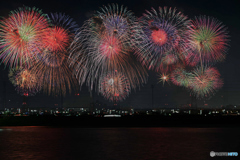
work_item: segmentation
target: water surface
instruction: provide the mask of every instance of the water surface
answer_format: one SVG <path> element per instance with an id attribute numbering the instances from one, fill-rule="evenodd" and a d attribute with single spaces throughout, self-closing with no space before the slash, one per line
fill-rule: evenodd
<path id="1" fill-rule="evenodd" d="M 193 159 L 200 160 L 221 158 L 219 159 L 235 159 L 240 157 L 216 157 L 212 158 L 209 156 L 210 151 L 221 152 L 236 152 L 240 153 L 240 128 L 60 128 L 32 126 L 22 126 L 20 127 L 0 127 L 0 159 L 33 159 L 37 160 L 50 159 L 66 159 L 70 160 L 75 159 L 101 159 L 105 160 L 112 159 L 121 159 L 126 160 L 139 159 L 137 160 L 148 159 L 158 160 L 167 159 L 180 160 Z"/>

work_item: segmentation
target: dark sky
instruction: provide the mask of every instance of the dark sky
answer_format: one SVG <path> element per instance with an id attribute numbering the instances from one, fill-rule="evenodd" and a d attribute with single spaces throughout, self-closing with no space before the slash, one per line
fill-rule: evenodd
<path id="1" fill-rule="evenodd" d="M 234 0 L 223 1 L 215 0 L 186 0 L 182 1 L 168 0 L 111 0 L 97 0 L 99 1 L 91 0 L 55 0 L 51 1 L 47 0 L 7 0 L 0 3 L 0 16 L 4 17 L 8 15 L 11 10 L 14 10 L 24 5 L 30 7 L 36 7 L 42 10 L 44 13 L 59 12 L 65 13 L 73 18 L 80 26 L 100 7 L 111 3 L 115 3 L 126 6 L 135 13 L 136 16 L 141 16 L 146 10 L 150 10 L 152 7 L 156 9 L 160 6 L 162 7 L 166 6 L 175 7 L 190 18 L 194 18 L 194 16 L 205 15 L 217 18 L 219 20 L 228 28 L 231 42 L 229 51 L 225 61 L 216 65 L 220 72 L 224 81 L 224 85 L 222 89 L 217 92 L 211 99 L 206 101 L 209 105 L 216 106 L 229 104 L 240 105 L 240 53 L 239 49 L 240 35 L 240 0 Z M 151 85 L 154 84 L 154 108 L 161 106 L 168 102 L 169 106 L 190 103 L 189 92 L 177 86 L 167 84 L 163 87 L 161 83 L 158 83 L 157 75 L 154 71 L 149 71 L 148 83 L 144 85 L 140 89 L 133 91 L 127 99 L 119 104 L 136 108 L 151 108 L 152 104 L 151 102 L 152 92 Z M 7 96 L 7 107 L 20 107 L 22 102 L 22 98 L 14 89 L 7 77 L 8 72 L 8 68 L 4 69 L 3 63 L 0 67 L 1 80 L 0 89 L 0 108 L 3 108 L 3 81 L 6 80 Z M 29 97 L 29 103 L 31 107 L 51 107 L 56 103 L 60 103 L 60 98 L 48 96 L 40 93 L 33 97 Z M 70 95 L 63 99 L 65 103 L 74 102 L 83 102 L 83 104 L 87 104 L 90 102 L 88 89 L 84 85 L 78 97 Z M 94 99 L 105 103 L 112 104 L 95 94 Z M 203 100 L 197 101 L 201 104 Z"/>

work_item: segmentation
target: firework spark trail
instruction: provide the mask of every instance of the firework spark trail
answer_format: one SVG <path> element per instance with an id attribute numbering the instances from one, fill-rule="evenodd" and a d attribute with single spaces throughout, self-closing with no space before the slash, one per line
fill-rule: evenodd
<path id="1" fill-rule="evenodd" d="M 125 99 L 129 94 L 131 90 L 131 89 L 129 81 L 123 74 L 119 73 L 116 70 L 116 72 L 108 74 L 100 79 L 99 87 L 99 91 L 105 98 L 110 100 L 111 101 L 121 101 Z"/>
<path id="2" fill-rule="evenodd" d="M 1 38 L 0 43 L 1 53 L 0 57 L 5 65 L 9 65 L 11 67 L 23 66 L 23 65 L 28 67 L 31 66 L 31 60 L 35 57 L 35 53 L 40 51 L 42 46 L 42 42 L 46 41 L 44 34 L 48 27 L 48 21 L 45 15 L 42 14 L 41 11 L 35 8 L 30 8 L 24 7 L 26 8 L 19 8 L 18 10 L 11 12 L 8 18 L 3 19 L 0 24 L 0 36 Z"/>
<path id="3" fill-rule="evenodd" d="M 146 82 L 146 70 L 137 62 L 132 54 L 132 42 L 131 40 L 132 36 L 132 32 L 131 27 L 136 19 L 131 12 L 122 6 L 118 7 L 119 6 L 114 4 L 107 7 L 105 5 L 95 16 L 88 20 L 84 22 L 83 26 L 79 30 L 75 37 L 74 41 L 71 45 L 71 50 L 70 59 L 71 57 L 70 66 L 74 67 L 75 73 L 79 81 L 80 87 L 85 81 L 92 91 L 94 86 L 98 86 L 99 80 L 108 73 L 112 73 L 117 70 L 125 75 L 129 80 L 131 88 L 135 88 L 141 84 Z"/>
<path id="4" fill-rule="evenodd" d="M 183 68 L 182 67 L 178 67 L 180 68 L 177 68 L 174 70 L 173 71 L 171 74 L 171 82 L 176 85 L 178 86 L 187 87 L 189 86 L 190 80 L 190 73 Z"/>
<path id="5" fill-rule="evenodd" d="M 170 79 L 169 75 L 167 73 L 163 73 L 161 74 L 160 72 L 159 77 L 159 83 L 161 83 L 162 81 L 164 87 L 165 82 L 167 82 L 167 84 Z"/>
<path id="6" fill-rule="evenodd" d="M 159 12 L 153 9 L 150 11 L 145 11 L 148 13 L 143 14 L 143 17 L 139 21 L 134 27 L 134 32 L 133 37 L 136 49 L 136 54 L 139 60 L 150 69 L 154 69 L 158 70 L 161 64 L 159 63 L 164 56 L 168 53 L 177 54 L 180 52 L 184 52 L 188 51 L 189 47 L 187 43 L 188 33 L 188 29 L 190 22 L 186 16 L 179 12 L 175 9 L 165 7 L 163 8 L 159 7 Z"/>
<path id="7" fill-rule="evenodd" d="M 165 73 L 169 73 L 171 72 L 182 63 L 182 62 L 178 55 L 172 53 L 172 52 L 168 52 L 170 53 L 167 53 L 160 58 L 158 62 L 157 61 L 155 66 L 157 66 L 156 69 L 157 72 Z"/>
<path id="8" fill-rule="evenodd" d="M 205 67 L 204 66 L 203 71 L 201 67 L 199 67 L 194 70 L 194 71 L 190 73 L 190 80 L 189 87 L 194 95 L 199 98 L 203 98 L 205 96 L 210 96 L 212 95 L 219 89 L 223 86 L 223 82 L 220 78 L 220 74 L 218 70 L 216 68 L 210 67 Z"/>
<path id="9" fill-rule="evenodd" d="M 63 61 L 64 59 L 68 58 L 69 54 L 68 49 L 73 39 L 75 33 L 78 26 L 70 17 L 64 14 L 60 13 L 51 13 L 49 17 L 50 23 L 51 21 L 50 26 L 44 35 L 46 40 L 43 45 L 44 45 L 43 50 L 38 54 L 37 55 L 39 60 L 47 62 L 45 63 L 50 66 L 59 65 L 58 63 Z"/>
<path id="10" fill-rule="evenodd" d="M 224 59 L 228 50 L 229 42 L 227 29 L 221 22 L 214 18 L 203 16 L 198 16 L 200 17 L 195 17 L 195 18 L 190 27 L 190 32 L 189 30 L 190 36 L 189 41 L 192 51 L 193 55 L 192 53 L 193 59 L 192 57 L 193 60 L 195 55 L 196 56 L 195 60 L 198 59 L 203 61 L 200 63 L 211 63 L 221 61 Z"/>
<path id="11" fill-rule="evenodd" d="M 91 91 L 95 88 L 96 91 L 111 101 L 116 100 L 122 100 L 127 97 L 132 89 L 135 89 L 147 81 L 147 73 L 145 66 L 149 69 L 153 69 L 161 73 L 159 81 L 164 83 L 170 80 L 173 84 L 184 87 L 190 90 L 196 97 L 200 98 L 214 94 L 223 84 L 217 69 L 209 66 L 224 59 L 227 53 L 229 45 L 229 38 L 226 27 L 219 21 L 214 18 L 203 16 L 196 17 L 192 22 L 183 14 L 175 9 L 164 7 L 157 10 L 146 11 L 141 18 L 137 19 L 132 12 L 125 7 L 112 4 L 113 5 L 104 6 L 91 18 L 84 22 L 83 26 L 77 30 L 78 26 L 70 17 L 60 13 L 51 14 L 47 17 L 39 10 L 35 8 L 20 8 L 9 15 L 9 17 L 3 19 L 0 24 L 0 57 L 5 65 L 10 66 L 9 78 L 20 94 L 26 92 L 33 95 L 41 88 L 48 94 L 60 94 L 65 95 L 68 90 L 70 93 L 72 88 L 76 89 L 77 83 L 75 77 L 77 78 L 81 87 L 85 81 Z"/>
<path id="12" fill-rule="evenodd" d="M 31 73 L 28 69 L 20 67 L 16 68 L 14 68 L 10 69 L 8 76 L 11 83 L 17 88 L 15 88 L 20 95 L 34 96 L 38 91 L 39 93 L 40 87 L 39 89 L 38 81 L 36 75 Z"/>
<path id="13" fill-rule="evenodd" d="M 46 36 L 47 40 L 44 46 L 44 50 L 39 54 L 34 66 L 31 68 L 31 72 L 36 74 L 38 78 L 39 85 L 41 85 L 44 92 L 50 95 L 61 95 L 65 96 L 67 91 L 71 93 L 72 89 L 76 90 L 77 86 L 77 82 L 75 78 L 74 78 L 72 74 L 73 70 L 69 68 L 69 64 L 67 63 L 68 59 L 69 53 L 68 49 L 73 39 L 75 30 L 76 31 L 77 24 L 64 14 L 59 13 L 55 13 L 50 15 L 49 17 L 51 21 L 50 27 L 48 31 L 45 36 Z"/>
<path id="14" fill-rule="evenodd" d="M 71 93 L 72 89 L 76 89 L 77 83 L 77 82 L 73 76 L 72 75 L 72 71 L 68 66 L 68 64 L 65 59 L 61 64 L 62 65 L 54 66 L 54 67 L 46 65 L 45 62 L 41 61 L 40 61 L 34 65 L 34 66 L 31 70 L 31 72 L 36 74 L 38 79 L 39 85 L 42 86 L 43 92 L 48 94 L 51 95 L 61 95 L 65 96 L 67 91 L 68 92 Z"/>

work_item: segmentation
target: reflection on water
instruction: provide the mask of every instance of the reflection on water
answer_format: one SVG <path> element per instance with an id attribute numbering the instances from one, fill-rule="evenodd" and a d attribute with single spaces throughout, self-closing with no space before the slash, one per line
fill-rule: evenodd
<path id="1" fill-rule="evenodd" d="M 63 128 L 37 127 L 0 127 L 0 151 L 1 159 L 70 159 L 121 159 L 125 160 L 132 159 L 172 159 L 176 160 L 195 159 L 203 160 L 212 158 L 209 155 L 210 151 L 223 152 L 236 152 L 240 153 L 240 128 Z M 231 157 L 231 159 L 235 159 L 235 157 Z"/>
<path id="2" fill-rule="evenodd" d="M 8 128 L 4 129 L 1 129 L 0 127 L 0 132 L 3 131 L 9 131 L 12 130 Z"/>

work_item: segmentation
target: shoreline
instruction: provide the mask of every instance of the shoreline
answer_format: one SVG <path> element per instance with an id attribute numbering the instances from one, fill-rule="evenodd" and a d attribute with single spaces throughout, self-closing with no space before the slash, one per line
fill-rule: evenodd
<path id="1" fill-rule="evenodd" d="M 0 126 L 42 126 L 63 127 L 84 127 L 82 128 L 97 127 L 101 128 L 104 127 L 189 127 L 198 128 L 221 127 L 240 127 L 240 116 L 209 116 L 205 117 L 195 115 L 197 116 L 135 116 L 113 117 L 94 117 L 90 116 L 76 117 L 52 116 L 26 116 L 16 117 L 12 116 L 4 117 L 0 117 Z"/>

